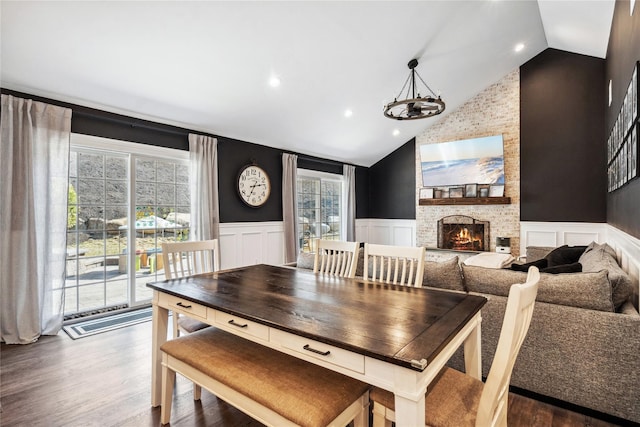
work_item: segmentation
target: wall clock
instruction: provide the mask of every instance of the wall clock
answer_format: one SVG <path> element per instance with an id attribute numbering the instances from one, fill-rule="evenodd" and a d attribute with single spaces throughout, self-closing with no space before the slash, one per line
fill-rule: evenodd
<path id="1" fill-rule="evenodd" d="M 260 207 L 268 200 L 271 189 L 269 177 L 265 170 L 255 164 L 250 164 L 241 168 L 237 182 L 237 191 L 242 201 L 250 207 Z"/>

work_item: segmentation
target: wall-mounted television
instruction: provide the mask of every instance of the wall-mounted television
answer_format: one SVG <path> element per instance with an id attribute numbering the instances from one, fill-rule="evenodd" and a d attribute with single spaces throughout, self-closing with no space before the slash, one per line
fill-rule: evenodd
<path id="1" fill-rule="evenodd" d="M 424 144 L 420 146 L 420 156 L 423 187 L 450 186 L 455 186 L 473 183 L 478 184 L 504 184 L 504 158 L 503 139 L 502 135 L 485 137 L 432 144 Z"/>

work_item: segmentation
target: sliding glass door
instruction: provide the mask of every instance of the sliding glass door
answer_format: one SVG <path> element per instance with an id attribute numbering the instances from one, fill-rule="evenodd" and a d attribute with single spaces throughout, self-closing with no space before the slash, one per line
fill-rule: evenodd
<path id="1" fill-rule="evenodd" d="M 74 135 L 70 162 L 66 277 L 65 288 L 65 315 L 70 316 L 76 314 L 135 306 L 149 302 L 152 294 L 146 283 L 164 278 L 161 248 L 161 242 L 187 240 L 189 236 L 189 183 L 187 153 L 98 138 Z"/>
<path id="2" fill-rule="evenodd" d="M 327 240 L 344 240 L 342 223 L 344 216 L 342 203 L 343 183 L 342 175 L 337 175 L 313 171 L 298 169 L 297 177 L 298 219 L 299 241 L 301 250 L 307 252 L 314 252 L 315 239 L 319 238 Z"/>

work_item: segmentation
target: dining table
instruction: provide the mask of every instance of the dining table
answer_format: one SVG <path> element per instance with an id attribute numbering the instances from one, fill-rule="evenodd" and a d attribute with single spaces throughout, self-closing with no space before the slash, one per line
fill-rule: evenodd
<path id="1" fill-rule="evenodd" d="M 459 347 L 463 346 L 466 373 L 481 379 L 481 308 L 487 302 L 485 297 L 460 292 L 375 282 L 364 279 L 315 274 L 311 271 L 292 267 L 257 264 L 184 278 L 147 283 L 153 289 L 152 310 L 152 377 L 151 402 L 153 407 L 160 406 L 161 388 L 161 346 L 167 339 L 169 331 L 169 311 L 188 316 L 252 341 L 387 390 L 394 392 L 397 427 L 424 425 L 425 409 L 425 394 L 429 385 Z"/>

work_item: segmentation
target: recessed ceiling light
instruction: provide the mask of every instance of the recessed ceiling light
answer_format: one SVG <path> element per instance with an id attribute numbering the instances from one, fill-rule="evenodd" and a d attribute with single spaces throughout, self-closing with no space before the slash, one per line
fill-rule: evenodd
<path id="1" fill-rule="evenodd" d="M 518 43 L 515 47 L 515 49 L 514 47 L 515 52 L 519 52 L 523 50 L 525 47 L 526 46 L 522 43 Z"/>
<path id="2" fill-rule="evenodd" d="M 275 76 L 272 76 L 269 81 L 269 85 L 274 88 L 280 86 L 281 82 L 279 78 Z"/>
<path id="3" fill-rule="evenodd" d="M 400 135 L 400 131 L 398 129 L 394 129 L 392 133 L 394 135 L 392 136 L 396 136 Z"/>
<path id="4" fill-rule="evenodd" d="M 346 111 L 345 109 L 344 116 L 348 118 L 352 116 L 353 115 L 353 111 L 349 109 L 347 109 Z"/>

